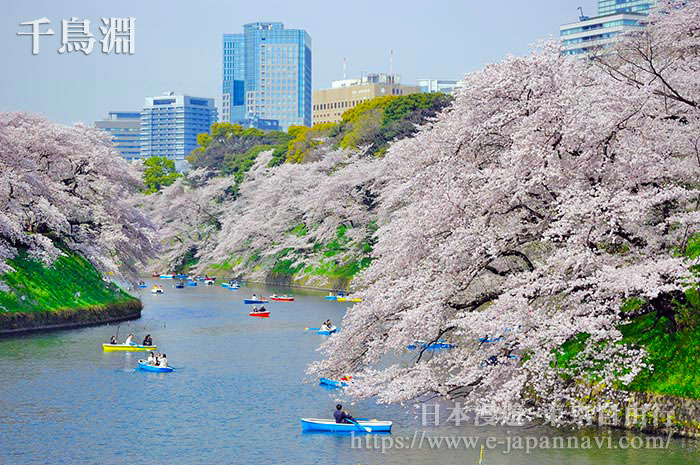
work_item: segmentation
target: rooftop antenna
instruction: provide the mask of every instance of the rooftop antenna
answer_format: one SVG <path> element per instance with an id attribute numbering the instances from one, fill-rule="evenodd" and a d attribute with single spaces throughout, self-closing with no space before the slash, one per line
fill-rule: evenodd
<path id="1" fill-rule="evenodd" d="M 343 80 L 347 79 L 346 78 L 346 59 L 347 58 L 343 57 Z"/>
<path id="2" fill-rule="evenodd" d="M 390 52 L 390 76 L 393 76 L 393 48 Z M 392 77 L 392 81 L 393 83 L 393 79 Z"/>
<path id="3" fill-rule="evenodd" d="M 583 10 L 581 6 L 579 6 L 578 9 L 580 13 L 579 19 L 580 21 L 584 21 L 589 19 L 589 17 L 584 15 Z"/>

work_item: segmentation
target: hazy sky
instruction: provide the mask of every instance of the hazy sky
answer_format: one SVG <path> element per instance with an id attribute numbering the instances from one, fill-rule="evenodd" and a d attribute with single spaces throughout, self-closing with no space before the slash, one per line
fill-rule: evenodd
<path id="1" fill-rule="evenodd" d="M 578 20 L 577 6 L 583 6 L 587 15 L 595 14 L 595 0 L 405 0 L 401 1 L 361 0 L 346 1 L 318 0 L 59 0 L 2 0 L 0 20 L 0 110 L 24 110 L 43 113 L 53 120 L 64 123 L 82 121 L 90 124 L 112 110 L 140 110 L 146 96 L 159 95 L 169 90 L 205 97 L 214 97 L 220 111 L 221 87 L 221 34 L 241 32 L 243 23 L 258 21 L 282 21 L 287 28 L 306 28 L 312 39 L 313 89 L 328 87 L 331 81 L 342 77 L 342 59 L 346 56 L 348 77 L 358 76 L 363 72 L 389 72 L 389 51 L 394 49 L 394 72 L 401 74 L 402 83 L 413 83 L 420 78 L 458 79 L 466 72 L 476 70 L 509 54 L 523 55 L 536 40 L 558 35 L 558 25 Z M 102 36 L 99 30 L 102 17 L 136 17 L 135 55 L 102 55 L 99 41 L 90 55 L 77 52 L 58 54 L 61 43 L 61 20 L 72 17 L 91 20 L 91 31 L 98 41 Z M 48 17 L 55 35 L 40 37 L 40 55 L 31 55 L 31 36 L 17 36 L 18 32 L 32 29 L 18 23 Z"/>

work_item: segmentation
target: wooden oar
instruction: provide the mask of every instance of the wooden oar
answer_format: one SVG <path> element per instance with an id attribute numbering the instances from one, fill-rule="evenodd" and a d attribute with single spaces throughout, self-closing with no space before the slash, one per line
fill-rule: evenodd
<path id="1" fill-rule="evenodd" d="M 356 425 L 362 430 L 363 430 L 368 433 L 372 432 L 371 431 L 371 429 L 366 427 L 364 427 L 358 423 L 358 422 L 353 419 L 349 419 L 348 417 L 348 420 Z"/>

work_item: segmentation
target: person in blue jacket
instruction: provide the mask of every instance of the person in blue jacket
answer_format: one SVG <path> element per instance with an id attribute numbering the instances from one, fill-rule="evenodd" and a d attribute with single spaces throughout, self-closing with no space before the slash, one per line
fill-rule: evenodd
<path id="1" fill-rule="evenodd" d="M 342 405 L 337 403 L 336 407 L 336 411 L 334 412 L 334 416 L 336 423 L 352 423 L 353 420 L 354 422 L 354 418 L 345 411 L 342 410 Z"/>

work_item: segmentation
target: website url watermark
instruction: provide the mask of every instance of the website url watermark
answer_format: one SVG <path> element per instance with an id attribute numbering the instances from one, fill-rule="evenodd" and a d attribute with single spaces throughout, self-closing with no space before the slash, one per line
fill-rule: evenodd
<path id="1" fill-rule="evenodd" d="M 482 446 L 490 450 L 499 450 L 504 454 L 508 454 L 514 451 L 522 451 L 530 453 L 536 450 L 589 449 L 668 449 L 671 439 L 671 435 L 665 436 L 579 436 L 573 435 L 551 436 L 539 436 L 517 435 L 500 437 L 492 436 L 433 436 L 424 431 L 415 431 L 412 436 L 397 436 L 357 435 L 351 432 L 351 448 L 358 449 L 378 450 L 382 453 L 392 450 L 413 449 L 436 449 L 469 450 L 478 449 Z"/>

